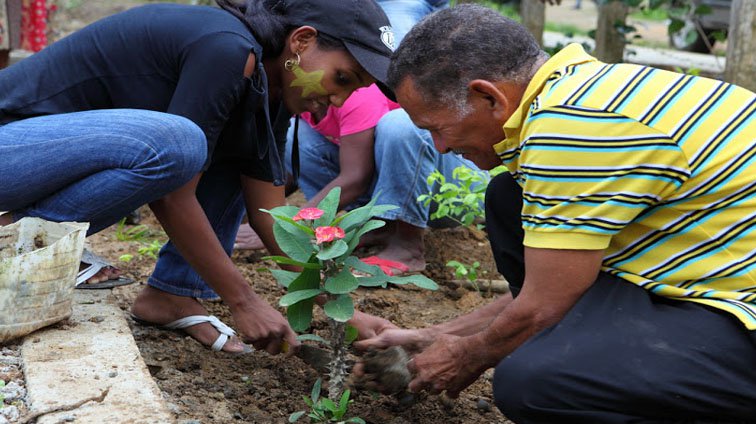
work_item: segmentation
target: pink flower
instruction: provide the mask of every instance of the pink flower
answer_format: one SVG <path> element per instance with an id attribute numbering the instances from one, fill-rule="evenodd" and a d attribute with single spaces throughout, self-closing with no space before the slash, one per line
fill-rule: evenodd
<path id="1" fill-rule="evenodd" d="M 315 228 L 316 243 L 319 244 L 332 241 L 338 239 L 342 239 L 346 236 L 344 230 L 339 227 L 327 226 L 323 226 Z"/>
<path id="2" fill-rule="evenodd" d="M 306 219 L 307 220 L 314 220 L 320 218 L 324 213 L 324 211 L 317 208 L 302 208 L 292 219 L 295 221 Z"/>

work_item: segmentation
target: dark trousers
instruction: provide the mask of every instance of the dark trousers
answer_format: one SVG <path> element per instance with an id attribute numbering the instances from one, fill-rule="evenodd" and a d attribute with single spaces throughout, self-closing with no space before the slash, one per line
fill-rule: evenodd
<path id="1" fill-rule="evenodd" d="M 518 423 L 756 423 L 756 332 L 749 331 L 736 319 L 728 314 L 699 304 L 662 298 L 617 277 L 602 272 L 596 281 L 558 324 L 535 335 L 497 365 L 493 384 L 496 406 L 510 419 Z M 486 195 L 487 230 L 498 269 L 510 283 L 515 297 L 523 285 L 524 273 L 521 220 L 522 191 L 506 172 L 492 180 Z"/>

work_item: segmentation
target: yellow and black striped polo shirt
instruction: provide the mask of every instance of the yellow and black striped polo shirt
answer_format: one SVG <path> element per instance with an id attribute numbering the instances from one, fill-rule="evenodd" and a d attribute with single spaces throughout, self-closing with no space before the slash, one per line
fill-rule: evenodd
<path id="1" fill-rule="evenodd" d="M 528 86 L 518 110 L 504 125 L 505 140 L 494 147 L 523 190 L 524 203 L 522 215 L 526 246 L 537 248 L 578 249 L 606 249 L 602 269 L 662 296 L 699 302 L 734 313 L 751 330 L 756 329 L 756 118 L 756 95 L 748 90 L 719 81 L 629 64 L 605 64 L 586 54 L 579 45 L 570 45 L 545 63 Z"/>

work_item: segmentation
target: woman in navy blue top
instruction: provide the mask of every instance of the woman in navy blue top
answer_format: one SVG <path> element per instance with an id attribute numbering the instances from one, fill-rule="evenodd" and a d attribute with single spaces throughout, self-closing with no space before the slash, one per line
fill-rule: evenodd
<path id="1" fill-rule="evenodd" d="M 273 237 L 271 217 L 258 211 L 284 205 L 282 150 L 289 118 L 294 114 L 342 104 L 354 89 L 384 80 L 394 40 L 388 20 L 373 0 L 249 0 L 241 7 L 228 0 L 217 0 L 221 8 L 160 4 L 142 6 L 98 21 L 0 73 L 0 209 L 11 212 L 0 216 L 0 226 L 30 215 L 54 221 L 89 221 L 89 234 L 102 230 L 142 204 L 148 204 L 172 240 L 162 249 L 157 267 L 132 307 L 132 315 L 141 321 L 183 329 L 197 340 L 218 350 L 238 352 L 248 349 L 227 326 L 210 316 L 194 298 L 222 298 L 229 306 L 241 338 L 271 353 L 279 353 L 284 341 L 296 346 L 295 335 L 282 315 L 258 296 L 228 257 L 246 205 L 250 221 L 272 254 L 282 254 Z"/>

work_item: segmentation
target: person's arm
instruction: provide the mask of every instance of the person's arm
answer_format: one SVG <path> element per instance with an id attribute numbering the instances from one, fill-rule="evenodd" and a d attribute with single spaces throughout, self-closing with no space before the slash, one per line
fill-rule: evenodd
<path id="1" fill-rule="evenodd" d="M 260 211 L 260 209 L 270 210 L 279 206 L 285 205 L 284 186 L 276 186 L 272 183 L 241 175 L 241 181 L 242 189 L 248 217 L 250 225 L 260 238 L 268 251 L 272 255 L 285 255 L 278 246 L 273 233 L 273 226 L 274 220 L 270 214 Z"/>
<path id="2" fill-rule="evenodd" d="M 485 330 L 470 336 L 462 337 L 443 335 L 437 337 L 436 342 L 414 358 L 411 367 L 416 373 L 409 390 L 427 389 L 437 393 L 445 390 L 449 396 L 455 397 L 484 371 L 493 366 L 528 339 L 540 331 L 558 323 L 596 279 L 600 271 L 604 250 L 573 250 L 537 249 L 525 247 L 525 279 L 521 293 L 497 315 Z"/>
<path id="3" fill-rule="evenodd" d="M 384 319 L 355 311 L 355 316 L 350 324 L 357 328 L 359 333 L 359 341 L 354 342 L 354 346 L 359 350 L 384 349 L 391 346 L 401 346 L 410 351 L 421 351 L 435 342 L 440 335 L 470 336 L 484 330 L 513 300 L 510 292 L 499 297 L 492 302 L 469 313 L 456 318 L 450 321 L 427 327 L 414 329 L 402 329 L 397 327 Z"/>
<path id="4" fill-rule="evenodd" d="M 284 317 L 263 299 L 256 294 L 225 252 L 195 195 L 199 175 L 184 186 L 160 199 L 150 203 L 150 207 L 172 241 L 184 258 L 193 268 L 221 297 L 231 310 L 237 328 L 243 341 L 251 341 L 256 348 L 265 350 L 272 354 L 280 353 L 283 341 L 296 346 L 296 334 L 292 331 Z"/>
<path id="5" fill-rule="evenodd" d="M 370 188 L 375 171 L 374 154 L 374 141 L 375 127 L 353 134 L 342 136 L 339 152 L 340 173 L 311 199 L 307 202 L 307 207 L 315 206 L 335 187 L 341 187 L 341 193 L 339 208 L 343 208 L 355 201 Z"/>

